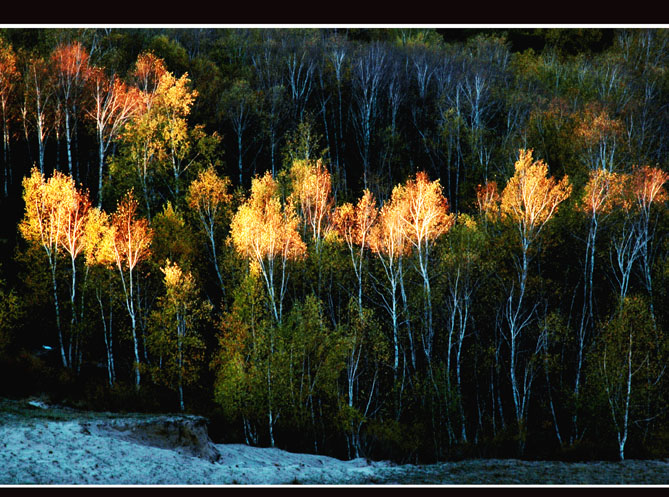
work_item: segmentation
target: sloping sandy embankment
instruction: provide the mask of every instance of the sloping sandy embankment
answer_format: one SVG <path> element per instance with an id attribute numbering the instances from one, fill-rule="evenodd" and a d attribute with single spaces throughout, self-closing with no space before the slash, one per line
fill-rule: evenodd
<path id="1" fill-rule="evenodd" d="M 189 484 L 214 485 L 237 484 L 352 484 L 373 482 L 376 471 L 387 464 L 361 460 L 343 461 L 325 456 L 290 453 L 279 449 L 250 447 L 242 444 L 213 444 L 208 436 L 205 419 L 195 416 L 150 416 L 144 415 L 115 417 L 109 414 L 96 416 L 90 413 L 78 418 L 76 413 L 63 414 L 64 410 L 32 401 L 33 412 L 24 412 L 15 404 L 9 413 L 3 411 L 0 422 L 0 484 L 119 485 L 184 485 Z"/>

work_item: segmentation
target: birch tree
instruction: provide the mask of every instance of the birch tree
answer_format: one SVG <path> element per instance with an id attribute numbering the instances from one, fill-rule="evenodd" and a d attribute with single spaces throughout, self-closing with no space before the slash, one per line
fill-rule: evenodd
<path id="1" fill-rule="evenodd" d="M 525 358 L 521 364 L 519 357 L 522 336 L 533 320 L 537 304 L 528 309 L 524 301 L 527 290 L 527 281 L 531 256 L 530 251 L 543 229 L 556 212 L 559 204 L 568 198 L 572 189 L 567 176 L 558 181 L 548 176 L 548 165 L 541 160 L 534 161 L 531 150 L 520 150 L 514 173 L 505 186 L 501 199 L 501 209 L 503 214 L 517 231 L 521 254 L 519 258 L 514 258 L 514 265 L 517 272 L 517 281 L 512 282 L 504 308 L 504 317 L 507 327 L 505 336 L 510 348 L 509 374 L 511 385 L 515 418 L 521 437 L 521 451 L 524 446 L 522 441 L 526 428 L 527 411 L 532 381 L 534 375 L 530 358 Z"/>

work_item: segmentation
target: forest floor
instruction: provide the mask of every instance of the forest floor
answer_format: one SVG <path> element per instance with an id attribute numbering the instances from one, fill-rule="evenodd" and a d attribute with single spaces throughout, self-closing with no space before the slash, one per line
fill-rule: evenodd
<path id="1" fill-rule="evenodd" d="M 469 460 L 417 466 L 361 459 L 346 461 L 320 455 L 291 453 L 275 448 L 260 448 L 237 444 L 215 444 L 209 439 L 205 419 L 198 416 L 100 413 L 47 405 L 37 399 L 17 401 L 0 398 L 0 485 L 295 485 L 540 485 L 669 485 L 669 460 L 577 463 L 491 459 Z"/>

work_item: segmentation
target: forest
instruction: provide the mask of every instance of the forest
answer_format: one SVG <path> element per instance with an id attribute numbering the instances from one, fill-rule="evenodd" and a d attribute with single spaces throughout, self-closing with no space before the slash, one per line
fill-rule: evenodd
<path id="1" fill-rule="evenodd" d="M 669 214 L 668 210 L 669 34 L 665 29 L 607 28 L 428 29 L 424 28 L 194 28 L 0 28 L 0 114 L 3 139 L 0 172 L 0 395 L 16 398 L 40 393 L 71 405 L 95 410 L 196 413 L 207 417 L 215 440 L 349 458 L 363 457 L 417 463 L 480 457 L 579 460 L 669 457 L 669 336 Z"/>

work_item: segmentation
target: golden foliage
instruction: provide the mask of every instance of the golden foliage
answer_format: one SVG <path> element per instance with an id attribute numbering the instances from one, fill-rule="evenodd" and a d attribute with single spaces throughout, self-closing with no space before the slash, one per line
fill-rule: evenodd
<path id="1" fill-rule="evenodd" d="M 88 193 L 77 190 L 74 186 L 74 182 L 72 180 L 71 185 L 73 189 L 72 195 L 69 200 L 63 207 L 65 211 L 63 220 L 64 224 L 62 245 L 72 259 L 76 259 L 85 247 L 85 236 L 87 220 L 91 207 L 91 202 Z"/>
<path id="2" fill-rule="evenodd" d="M 235 248 L 238 252 L 251 260 L 253 269 L 260 269 L 265 260 L 272 261 L 276 258 L 281 258 L 285 261 L 297 259 L 305 253 L 306 247 L 297 230 L 299 221 L 294 209 L 289 203 L 283 208 L 278 193 L 278 185 L 269 171 L 264 176 L 253 178 L 250 197 L 239 207 L 231 222 L 231 238 Z"/>
<path id="3" fill-rule="evenodd" d="M 116 264 L 121 271 L 124 265 L 131 270 L 140 262 L 148 258 L 150 254 L 150 248 L 153 232 L 146 219 L 140 219 L 136 218 L 138 204 L 131 190 L 118 204 L 116 212 L 112 216 L 111 223 L 112 227 L 110 240 Z"/>
<path id="4" fill-rule="evenodd" d="M 209 224 L 215 220 L 222 206 L 227 204 L 232 200 L 232 196 L 228 191 L 231 184 L 229 178 L 226 177 L 222 178 L 218 176 L 213 165 L 201 171 L 198 176 L 190 185 L 186 199 L 190 208 L 196 211 L 204 223 L 206 220 Z"/>
<path id="5" fill-rule="evenodd" d="M 20 232 L 26 240 L 39 243 L 44 247 L 50 257 L 62 248 L 74 261 L 82 252 L 86 252 L 87 263 L 92 264 L 98 262 L 97 258 L 102 248 L 102 242 L 105 232 L 105 216 L 97 209 L 92 209 L 88 192 L 78 190 L 72 177 L 57 171 L 47 181 L 37 168 L 33 168 L 31 175 L 23 179 L 26 212 L 19 226 Z"/>
<path id="6" fill-rule="evenodd" d="M 339 236 L 343 238 L 349 247 L 356 245 L 364 247 L 368 245 L 368 235 L 379 213 L 374 196 L 369 190 L 365 189 L 362 196 L 354 207 L 351 203 L 345 203 L 335 209 L 333 216 L 333 226 Z"/>
<path id="7" fill-rule="evenodd" d="M 621 136 L 623 131 L 623 123 L 618 119 L 611 119 L 607 111 L 598 105 L 588 105 L 584 111 L 579 124 L 576 129 L 576 135 L 583 140 L 586 145 L 591 145 L 596 144 L 608 139 Z"/>
<path id="8" fill-rule="evenodd" d="M 637 209 L 647 213 L 653 204 L 666 202 L 669 197 L 663 185 L 669 180 L 669 174 L 658 167 L 647 166 L 634 166 L 631 173 L 620 173 L 615 176 L 615 185 L 612 189 L 611 202 L 615 205 L 620 206 L 623 210 L 628 212 Z"/>
<path id="9" fill-rule="evenodd" d="M 454 216 L 448 213 L 449 207 L 447 199 L 442 195 L 442 188 L 439 180 L 430 181 L 425 172 L 418 172 L 414 179 L 409 179 L 404 187 L 403 197 L 405 206 L 402 210 L 402 217 L 405 227 L 405 235 L 412 245 L 419 248 L 436 239 L 450 229 L 454 222 Z"/>
<path id="10" fill-rule="evenodd" d="M 647 165 L 640 167 L 635 167 L 633 171 L 631 180 L 635 198 L 639 207 L 644 210 L 648 210 L 653 203 L 659 203 L 666 202 L 668 197 L 664 185 L 669 179 L 669 174 L 658 167 L 651 167 Z"/>
<path id="11" fill-rule="evenodd" d="M 320 159 L 316 161 L 300 160 L 294 161 L 289 172 L 293 188 L 290 201 L 298 206 L 306 224 L 311 228 L 313 238 L 318 241 L 325 237 L 331 229 L 330 218 L 333 202 L 331 195 L 331 175 Z"/>
<path id="12" fill-rule="evenodd" d="M 113 232 L 110 225 L 110 219 L 107 213 L 97 207 L 93 207 L 89 210 L 84 229 L 84 235 L 83 242 L 87 266 L 101 265 L 107 267 L 111 266 L 115 263 L 113 247 Z"/>
<path id="13" fill-rule="evenodd" d="M 606 169 L 600 168 L 589 172 L 589 179 L 584 191 L 582 202 L 582 209 L 592 217 L 600 213 L 606 214 L 611 210 L 614 204 L 614 200 L 620 197 L 625 176 L 611 172 Z"/>
<path id="14" fill-rule="evenodd" d="M 489 181 L 483 185 L 479 184 L 476 189 L 477 203 L 480 215 L 488 219 L 493 219 L 498 217 L 500 212 L 500 196 L 498 190 L 498 184 L 494 181 Z"/>
<path id="15" fill-rule="evenodd" d="M 134 80 L 146 100 L 147 107 L 150 107 L 152 97 L 155 92 L 162 77 L 167 71 L 163 60 L 150 52 L 144 52 L 139 55 L 136 61 L 134 70 L 131 74 L 132 79 Z"/>
<path id="16" fill-rule="evenodd" d="M 37 168 L 33 168 L 30 176 L 25 177 L 23 181 L 24 192 L 23 197 L 25 204 L 25 215 L 19 226 L 20 233 L 27 241 L 39 243 L 50 253 L 65 243 L 65 232 L 68 218 L 76 199 L 76 188 L 71 177 L 57 171 L 47 181 Z"/>
<path id="17" fill-rule="evenodd" d="M 382 254 L 393 260 L 400 256 L 408 253 L 410 249 L 410 245 L 406 243 L 405 228 L 403 219 L 405 214 L 406 204 L 404 201 L 404 195 L 405 189 L 400 186 L 396 186 L 393 190 L 392 195 L 390 200 L 384 204 L 379 213 L 377 221 L 373 226 L 370 233 L 369 242 L 370 249 L 376 254 Z"/>
<path id="18" fill-rule="evenodd" d="M 198 286 L 191 272 L 189 271 L 184 272 L 178 263 L 171 261 L 167 259 L 164 267 L 160 268 L 164 276 L 164 283 L 166 290 L 168 300 L 174 307 L 183 306 L 187 307 L 194 302 L 197 302 Z M 209 309 L 208 303 L 203 307 Z"/>
<path id="19" fill-rule="evenodd" d="M 554 178 L 548 177 L 548 166 L 542 160 L 534 161 L 532 157 L 532 150 L 520 150 L 518 160 L 515 164 L 515 174 L 509 180 L 502 194 L 502 212 L 520 227 L 523 237 L 530 238 L 539 231 L 556 211 L 558 205 L 571 195 L 572 187 L 567 176 L 558 182 Z"/>

